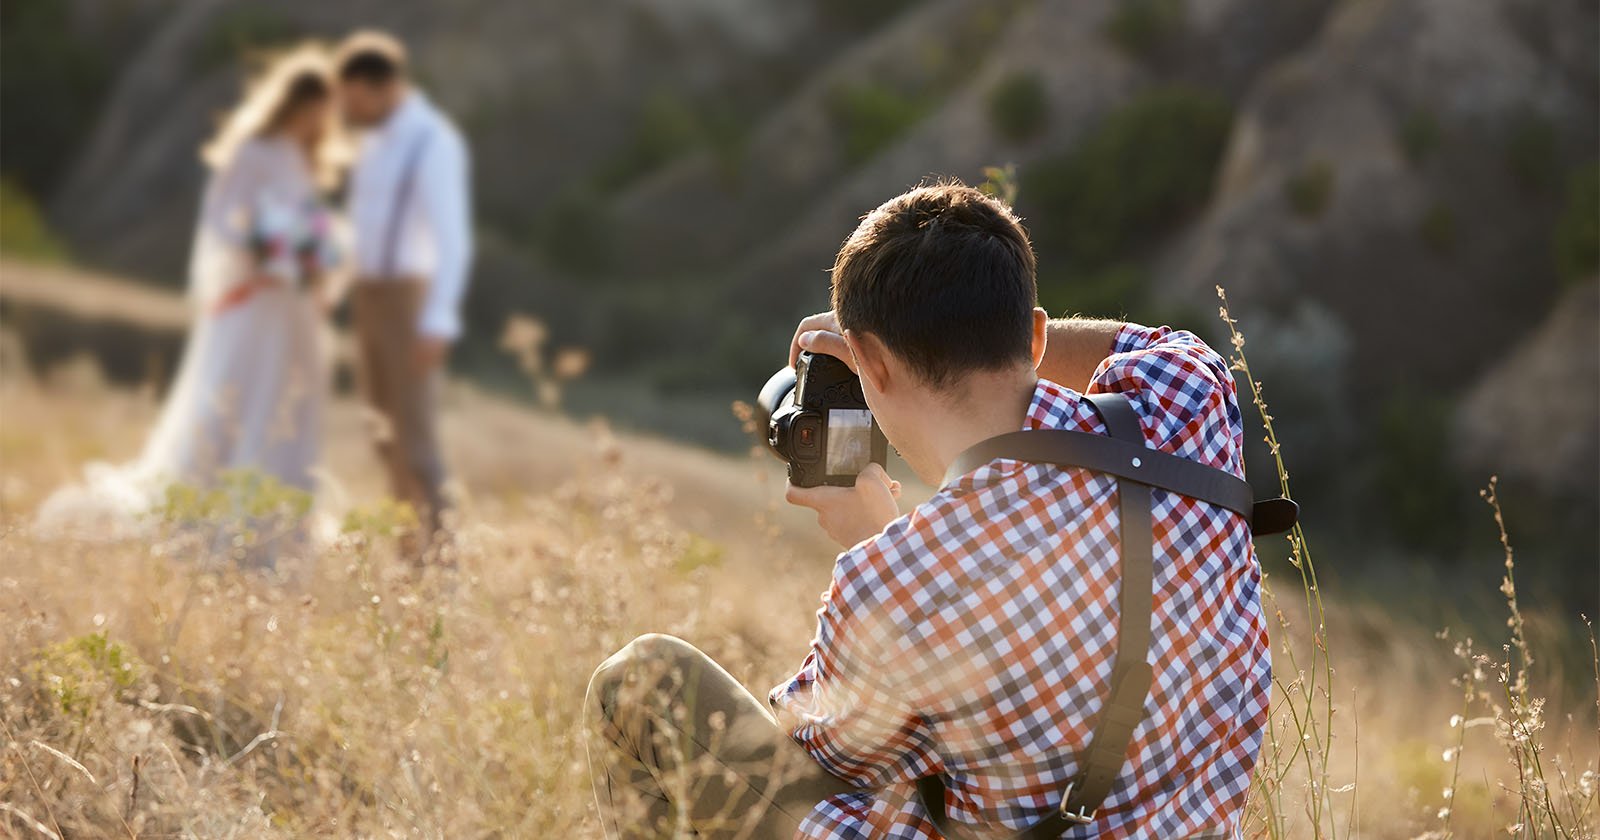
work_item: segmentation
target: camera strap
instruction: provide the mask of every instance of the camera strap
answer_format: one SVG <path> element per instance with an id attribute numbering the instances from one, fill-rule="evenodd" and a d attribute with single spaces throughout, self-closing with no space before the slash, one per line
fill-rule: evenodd
<path id="1" fill-rule="evenodd" d="M 1119 500 L 1122 581 L 1119 595 L 1118 652 L 1110 679 L 1111 690 L 1075 777 L 1065 786 L 1060 807 L 1036 824 L 1010 835 L 1018 840 L 1056 840 L 1063 832 L 1092 823 L 1122 768 L 1135 730 L 1142 719 L 1153 675 L 1147 656 L 1152 641 L 1153 581 L 1153 535 L 1151 487 L 1210 502 L 1244 516 L 1256 534 L 1287 532 L 1296 523 L 1299 507 L 1286 497 L 1255 503 L 1248 483 L 1229 472 L 1148 447 L 1131 401 L 1120 393 L 1083 394 L 1104 420 L 1109 436 L 1069 430 L 1038 430 L 1009 433 L 983 441 L 962 453 L 947 472 L 946 483 L 999 458 L 1087 469 L 1116 476 Z M 936 828 L 948 840 L 962 840 L 963 836 L 947 816 L 943 774 L 932 774 L 916 780 L 917 793 Z"/>

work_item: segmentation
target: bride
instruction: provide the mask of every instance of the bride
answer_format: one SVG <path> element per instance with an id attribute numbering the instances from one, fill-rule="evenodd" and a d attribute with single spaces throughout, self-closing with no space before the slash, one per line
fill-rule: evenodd
<path id="1" fill-rule="evenodd" d="M 323 304 L 334 259 L 332 218 L 322 202 L 322 188 L 331 180 L 333 87 L 324 56 L 305 47 L 270 64 L 202 152 L 210 171 L 194 240 L 188 287 L 196 317 L 176 381 L 139 459 L 123 466 L 90 465 L 86 483 L 57 492 L 40 508 L 40 526 L 86 534 L 132 534 L 148 526 L 154 509 L 165 506 L 167 517 L 234 520 L 259 527 L 268 507 L 275 511 L 265 539 L 236 558 L 269 566 L 278 550 L 302 538 L 319 447 L 328 369 L 323 337 Z M 212 522 L 214 542 L 238 547 L 237 534 Z M 186 502 L 189 510 L 173 513 L 174 499 Z"/>

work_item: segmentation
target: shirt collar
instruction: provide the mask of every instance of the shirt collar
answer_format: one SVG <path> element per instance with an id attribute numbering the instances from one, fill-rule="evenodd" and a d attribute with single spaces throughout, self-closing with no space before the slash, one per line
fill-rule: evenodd
<path id="1" fill-rule="evenodd" d="M 379 134 L 384 137 L 392 137 L 402 135 L 421 122 L 429 107 L 427 97 L 420 91 L 413 88 L 407 90 L 400 102 L 378 130 Z"/>
<path id="2" fill-rule="evenodd" d="M 1081 395 L 1052 381 L 1040 378 L 1037 383 L 1022 427 L 1024 431 L 1043 429 L 1062 428 L 1066 426 L 1081 399 Z"/>
<path id="3" fill-rule="evenodd" d="M 1081 396 L 1075 392 L 1051 381 L 1040 378 L 1036 384 L 1021 429 L 1027 431 L 1045 429 L 1068 428 Z M 987 465 L 947 482 L 945 489 L 973 490 L 983 488 L 1027 466 L 1024 462 L 1008 459 L 997 459 Z"/>

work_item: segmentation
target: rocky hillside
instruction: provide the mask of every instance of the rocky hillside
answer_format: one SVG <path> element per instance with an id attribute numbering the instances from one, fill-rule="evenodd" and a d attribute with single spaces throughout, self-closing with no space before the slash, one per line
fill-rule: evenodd
<path id="1" fill-rule="evenodd" d="M 380 23 L 411 41 L 423 81 L 464 126 L 474 149 L 481 250 L 462 365 L 485 370 L 506 313 L 532 312 L 549 322 L 555 342 L 594 350 L 599 375 L 651 386 L 626 392 L 630 403 L 754 386 L 779 353 L 791 318 L 826 304 L 826 267 L 857 216 L 884 198 L 930 175 L 984 181 L 986 167 L 1003 167 L 1041 250 L 1041 293 L 1052 308 L 1188 323 L 1215 338 L 1214 285 L 1227 285 L 1304 480 L 1327 510 L 1385 522 L 1401 542 L 1440 553 L 1461 547 L 1460 517 L 1477 513 L 1471 487 L 1496 465 L 1495 393 L 1513 361 L 1561 371 L 1562 357 L 1594 359 L 1596 197 L 1600 107 L 1594 0 L 902 0 L 880 3 L 714 0 L 282 2 L 17 0 L 4 7 L 5 175 L 32 190 L 78 259 L 175 286 L 202 177 L 195 146 L 239 85 L 241 60 L 258 47 Z M 1587 481 L 1507 449 L 1506 471 L 1529 479 L 1530 494 L 1595 507 L 1597 379 L 1588 368 L 1562 376 L 1582 428 L 1572 458 L 1588 461 Z M 18 123 L 23 108 L 60 116 L 40 124 Z"/>

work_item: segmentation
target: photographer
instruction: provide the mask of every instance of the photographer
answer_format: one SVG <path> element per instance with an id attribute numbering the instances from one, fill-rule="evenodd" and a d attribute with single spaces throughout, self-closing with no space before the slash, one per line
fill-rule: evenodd
<path id="1" fill-rule="evenodd" d="M 1133 409 L 1120 420 L 1149 447 L 1243 477 L 1241 419 L 1227 363 L 1191 333 L 1101 321 L 1050 321 L 1036 305 L 1035 260 L 1026 233 L 1008 207 L 964 185 L 912 189 L 869 213 L 841 249 L 832 272 L 833 312 L 802 321 L 792 349 L 836 356 L 855 370 L 874 418 L 913 471 L 937 492 L 908 515 L 899 514 L 897 484 L 874 462 L 849 486 L 789 487 L 788 500 L 815 510 L 822 528 L 842 546 L 808 655 L 792 679 L 770 692 L 770 710 L 690 644 L 667 636 L 642 636 L 599 667 L 587 698 L 591 764 L 603 823 L 612 837 L 657 837 L 688 829 L 703 837 L 1126 837 L 1231 836 L 1237 828 L 1266 719 L 1270 672 L 1249 520 L 1233 510 L 1166 490 L 1148 489 L 1148 525 L 1128 516 L 1118 478 L 1101 472 L 1001 457 L 953 471 L 972 447 L 1013 431 L 1059 429 L 1118 436 L 1108 409 L 1083 394 L 1114 394 Z M 1148 658 L 1148 687 L 1131 706 L 1113 704 L 1121 678 Z M 1123 576 L 1123 545 L 1146 555 L 1142 571 Z M 1118 630 L 1124 612 L 1137 632 Z"/>

